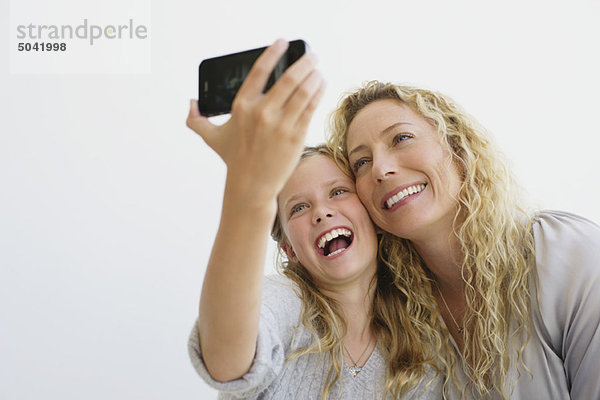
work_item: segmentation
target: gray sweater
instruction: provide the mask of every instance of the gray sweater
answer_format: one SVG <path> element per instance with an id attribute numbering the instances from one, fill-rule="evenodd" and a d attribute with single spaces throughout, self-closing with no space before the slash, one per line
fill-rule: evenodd
<path id="1" fill-rule="evenodd" d="M 273 399 L 319 399 L 331 363 L 328 354 L 310 354 L 285 362 L 286 357 L 295 349 L 312 343 L 313 338 L 303 326 L 298 327 L 295 340 L 293 334 L 300 317 L 301 303 L 293 288 L 295 284 L 283 276 L 270 276 L 265 278 L 256 352 L 255 358 L 250 370 L 242 377 L 236 380 L 223 383 L 213 380 L 203 363 L 196 324 L 192 330 L 189 341 L 189 352 L 193 365 L 201 377 L 212 387 L 219 390 L 219 399 L 254 399 L 258 400 Z M 341 384 L 337 382 L 332 389 L 330 399 L 383 400 L 386 371 L 386 363 L 377 346 L 360 373 L 353 378 L 345 363 L 342 371 Z M 435 375 L 431 369 L 420 384 L 411 390 L 403 399 L 441 399 L 442 378 Z M 384 399 L 393 398 L 388 393 Z"/>
<path id="2" fill-rule="evenodd" d="M 600 249 L 600 227 L 587 219 L 570 213 L 555 211 L 544 211 L 537 216 L 533 227 L 536 255 L 536 272 L 530 286 L 532 300 L 531 309 L 532 333 L 521 355 L 528 370 L 521 367 L 519 372 L 514 363 L 508 373 L 506 388 L 512 388 L 510 400 L 600 400 L 600 264 L 598 256 Z M 458 370 L 459 380 L 465 384 L 468 380 L 468 368 L 464 366 Z M 448 398 L 459 399 L 461 394 L 455 392 Z M 500 395 L 492 395 L 490 400 L 498 400 Z M 476 394 L 467 399 L 480 399 Z M 523 344 L 522 337 L 519 345 Z"/>

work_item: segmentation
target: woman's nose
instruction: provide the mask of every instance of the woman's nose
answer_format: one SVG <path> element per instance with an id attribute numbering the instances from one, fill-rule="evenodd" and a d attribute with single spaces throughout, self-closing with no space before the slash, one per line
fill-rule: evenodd
<path id="1" fill-rule="evenodd" d="M 383 182 L 387 178 L 395 174 L 396 169 L 391 161 L 388 157 L 381 157 L 381 158 L 373 160 L 373 166 L 371 171 L 374 179 L 378 182 Z"/>

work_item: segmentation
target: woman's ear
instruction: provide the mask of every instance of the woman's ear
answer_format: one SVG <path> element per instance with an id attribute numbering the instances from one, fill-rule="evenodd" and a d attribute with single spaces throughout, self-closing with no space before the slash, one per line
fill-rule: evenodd
<path id="1" fill-rule="evenodd" d="M 282 248 L 285 253 L 290 261 L 297 261 L 297 258 L 294 251 L 292 247 L 289 243 L 285 242 L 282 246 Z"/>

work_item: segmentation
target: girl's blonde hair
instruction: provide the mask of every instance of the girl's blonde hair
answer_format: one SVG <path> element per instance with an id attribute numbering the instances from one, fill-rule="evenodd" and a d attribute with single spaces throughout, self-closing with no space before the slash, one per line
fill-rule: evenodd
<path id="1" fill-rule="evenodd" d="M 372 327 L 377 337 L 379 348 L 387 362 L 386 392 L 390 392 L 394 398 L 400 397 L 410 389 L 421 381 L 425 373 L 425 363 L 435 367 L 433 354 L 429 352 L 429 348 L 421 345 L 424 339 L 418 336 L 420 331 L 411 325 L 406 306 L 406 292 L 398 289 L 394 282 L 394 272 L 384 263 L 379 261 L 376 275 L 371 283 L 375 286 L 372 313 Z M 283 249 L 287 242 L 278 212 L 271 234 L 278 247 L 278 269 L 297 285 L 299 296 L 302 302 L 302 309 L 299 324 L 303 325 L 313 336 L 314 340 L 309 346 L 297 349 L 289 356 L 287 360 L 311 353 L 329 353 L 331 363 L 326 381 L 322 391 L 322 398 L 327 399 L 333 386 L 341 377 L 343 361 L 343 340 L 347 327 L 344 316 L 336 301 L 321 292 L 308 272 L 300 263 L 289 259 Z M 335 161 L 333 153 L 324 145 L 313 147 L 307 147 L 302 155 L 301 160 L 318 155 L 328 157 Z M 350 171 L 342 164 L 337 165 L 350 177 Z"/>
<path id="2" fill-rule="evenodd" d="M 529 277 L 535 263 L 531 216 L 519 206 L 518 188 L 506 164 L 485 129 L 447 96 L 424 89 L 371 81 L 345 96 L 331 116 L 331 132 L 328 142 L 338 163 L 348 165 L 346 141 L 349 126 L 359 111 L 374 101 L 391 99 L 408 106 L 436 127 L 443 144 L 448 148 L 461 175 L 462 182 L 458 196 L 454 227 L 463 255 L 461 271 L 466 287 L 466 304 L 463 358 L 469 369 L 470 380 L 467 388 L 459 388 L 464 394 L 471 393 L 480 398 L 486 398 L 493 392 L 499 392 L 504 399 L 510 395 L 514 382 L 508 382 L 507 376 L 511 363 L 515 361 L 520 375 L 521 355 L 530 335 L 530 306 Z M 385 233 L 380 243 L 380 256 L 394 273 L 396 285 L 406 294 L 410 325 L 419 327 L 421 333 L 439 355 L 439 361 L 446 373 L 445 389 L 452 383 L 458 386 L 455 373 L 458 359 L 449 342 L 449 332 L 440 324 L 441 318 L 432 293 L 433 277 L 410 241 Z"/>

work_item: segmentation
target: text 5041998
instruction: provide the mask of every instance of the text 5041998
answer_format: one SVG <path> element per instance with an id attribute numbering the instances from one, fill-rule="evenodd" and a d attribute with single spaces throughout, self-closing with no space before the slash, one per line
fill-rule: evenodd
<path id="1" fill-rule="evenodd" d="M 25 43 L 21 42 L 22 43 L 18 43 L 18 51 L 39 51 L 43 52 L 58 51 L 66 51 L 66 43 L 62 42 L 61 43 L 57 42 L 36 42 L 32 43 L 26 42 Z"/>

